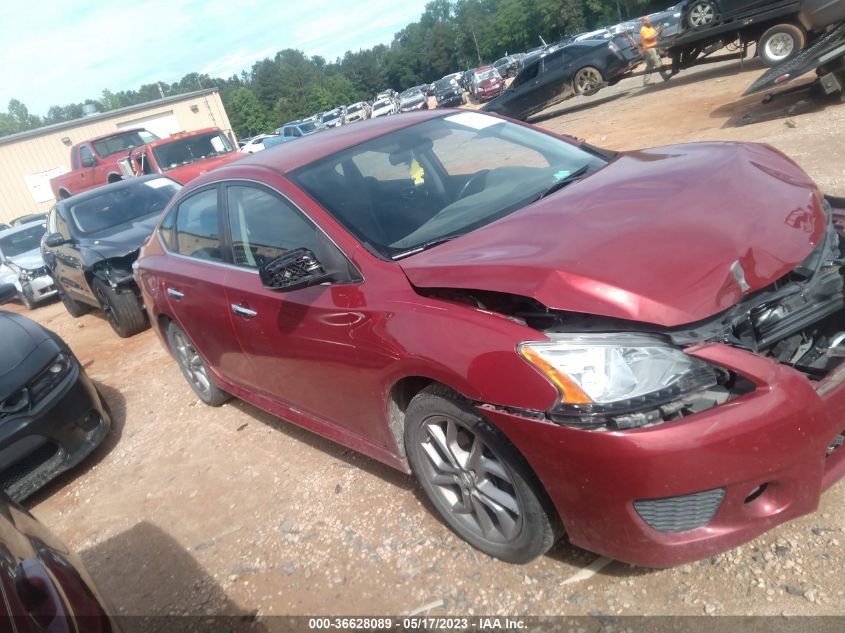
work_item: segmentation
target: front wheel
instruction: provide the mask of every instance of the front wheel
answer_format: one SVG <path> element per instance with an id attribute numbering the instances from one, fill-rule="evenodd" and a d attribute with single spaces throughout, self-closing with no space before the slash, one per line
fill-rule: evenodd
<path id="1" fill-rule="evenodd" d="M 583 95 L 588 96 L 593 94 L 598 91 L 604 80 L 601 72 L 595 67 L 588 66 L 578 70 L 573 79 L 573 89 L 576 95 Z"/>
<path id="2" fill-rule="evenodd" d="M 800 27 L 792 24 L 781 24 L 772 27 L 765 32 L 757 43 L 758 55 L 767 66 L 775 66 L 797 55 L 803 48 L 806 42 L 806 35 Z"/>
<path id="3" fill-rule="evenodd" d="M 136 295 L 130 291 L 118 292 L 101 279 L 95 278 L 93 282 L 93 289 L 110 324 L 115 332 L 122 338 L 127 338 L 143 331 L 147 326 L 147 318 L 142 306 Z"/>
<path id="4" fill-rule="evenodd" d="M 525 462 L 504 436 L 461 397 L 440 385 L 434 385 L 425 389 L 412 399 L 406 414 L 404 440 L 407 456 L 414 473 L 429 498 L 447 524 L 463 539 L 488 555 L 513 563 L 525 563 L 545 553 L 556 541 L 556 532 L 553 521 L 553 515 L 535 489 L 539 486 Z"/>
<path id="5" fill-rule="evenodd" d="M 198 397 L 205 403 L 211 406 L 219 406 L 228 400 L 231 396 L 216 386 L 204 361 L 184 331 L 174 322 L 170 322 L 166 330 L 166 334 L 170 348 L 185 378 Z"/>

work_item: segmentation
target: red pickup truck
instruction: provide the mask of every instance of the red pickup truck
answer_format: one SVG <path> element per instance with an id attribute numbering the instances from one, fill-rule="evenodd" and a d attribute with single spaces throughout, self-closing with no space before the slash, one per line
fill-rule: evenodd
<path id="1" fill-rule="evenodd" d="M 158 136 L 144 129 L 129 129 L 93 138 L 72 146 L 70 152 L 71 171 L 49 180 L 55 199 L 60 200 L 89 189 L 120 180 L 122 176 L 117 162 L 127 155 L 128 149 L 158 140 Z"/>
<path id="2" fill-rule="evenodd" d="M 245 156 L 237 152 L 228 136 L 218 128 L 206 128 L 192 132 L 179 133 L 135 147 L 124 154 L 118 162 L 119 172 L 124 177 L 129 177 L 157 173 L 164 174 L 182 184 L 215 168 Z"/>

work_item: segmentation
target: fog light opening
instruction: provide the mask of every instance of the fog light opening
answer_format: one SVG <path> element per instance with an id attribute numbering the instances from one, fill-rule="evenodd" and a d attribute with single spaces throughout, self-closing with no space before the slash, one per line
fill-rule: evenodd
<path id="1" fill-rule="evenodd" d="M 744 503 L 746 505 L 750 504 L 762 495 L 766 490 L 768 486 L 768 481 L 758 486 L 745 498 Z"/>

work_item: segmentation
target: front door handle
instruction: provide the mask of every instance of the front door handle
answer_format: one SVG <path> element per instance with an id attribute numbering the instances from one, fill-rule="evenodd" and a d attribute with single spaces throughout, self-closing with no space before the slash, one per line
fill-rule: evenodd
<path id="1" fill-rule="evenodd" d="M 178 300 L 183 298 L 184 297 L 184 293 L 176 289 L 167 287 L 167 294 L 172 297 Z"/>
<path id="2" fill-rule="evenodd" d="M 231 304 L 232 311 L 236 314 L 240 316 L 251 319 L 257 316 L 257 312 L 248 308 L 246 308 L 237 304 Z"/>

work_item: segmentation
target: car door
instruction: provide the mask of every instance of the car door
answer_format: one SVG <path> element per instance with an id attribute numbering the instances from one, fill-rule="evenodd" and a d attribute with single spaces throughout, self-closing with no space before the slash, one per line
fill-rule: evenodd
<path id="1" fill-rule="evenodd" d="M 228 277 L 226 293 L 235 331 L 241 346 L 253 365 L 256 391 L 283 404 L 330 422 L 360 436 L 367 437 L 383 445 L 388 442 L 383 430 L 372 418 L 370 406 L 374 394 L 361 394 L 360 360 L 353 333 L 362 316 L 350 308 L 350 284 L 324 284 L 287 292 L 271 291 L 262 285 L 257 269 L 264 263 L 291 250 L 304 247 L 315 253 L 320 261 L 345 260 L 344 255 L 314 223 L 288 199 L 274 190 L 254 183 L 230 182 L 226 194 L 228 222 L 234 269 Z"/>
<path id="2" fill-rule="evenodd" d="M 243 354 L 233 330 L 225 294 L 226 276 L 230 269 L 231 260 L 227 256 L 228 250 L 223 245 L 222 215 L 219 197 L 223 189 L 216 185 L 210 185 L 185 198 L 167 214 L 160 227 L 160 236 L 171 256 L 158 262 L 146 260 L 145 266 L 152 268 L 160 292 L 165 295 L 170 312 L 213 371 L 232 382 L 246 385 L 252 383 L 253 377 L 251 366 Z"/>
<path id="3" fill-rule="evenodd" d="M 542 57 L 527 65 L 519 72 L 507 91 L 508 103 L 508 113 L 514 113 L 514 115 L 527 111 L 531 111 L 534 107 L 537 101 L 537 90 L 540 85 L 542 77 L 543 64 L 544 60 Z"/>
<path id="4" fill-rule="evenodd" d="M 80 167 L 79 172 L 79 190 L 84 190 L 94 187 L 97 183 L 99 162 L 92 149 L 89 144 L 83 144 L 79 146 Z"/>
<path id="5" fill-rule="evenodd" d="M 98 306 L 98 302 L 91 291 L 85 277 L 83 257 L 80 251 L 81 246 L 70 228 L 68 221 L 70 210 L 67 206 L 58 205 L 51 210 L 48 216 L 47 231 L 45 235 L 59 234 L 67 241 L 59 246 L 45 248 L 43 258 L 50 271 L 53 278 L 73 298 L 79 299 Z"/>

